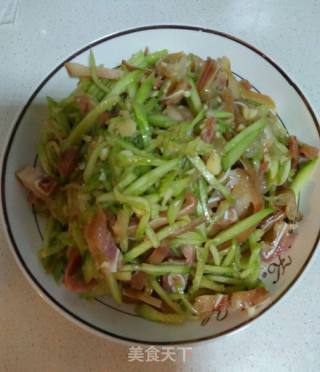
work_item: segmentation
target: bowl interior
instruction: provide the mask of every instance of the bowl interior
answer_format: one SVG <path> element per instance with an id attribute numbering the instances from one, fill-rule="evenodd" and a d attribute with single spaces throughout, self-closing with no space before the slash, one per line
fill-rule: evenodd
<path id="1" fill-rule="evenodd" d="M 226 333 L 248 323 L 251 319 L 246 312 L 238 313 L 215 313 L 205 326 L 192 322 L 180 326 L 164 325 L 145 321 L 135 316 L 129 307 L 117 308 L 109 298 L 98 298 L 97 301 L 87 302 L 54 283 L 53 279 L 45 274 L 37 258 L 37 251 L 41 241 L 41 220 L 36 218 L 27 202 L 25 193 L 15 178 L 15 172 L 28 164 L 33 164 L 36 156 L 35 150 L 39 137 L 39 130 L 46 117 L 46 95 L 58 99 L 64 97 L 75 87 L 76 81 L 69 78 L 61 63 L 41 84 L 23 110 L 12 132 L 4 159 L 2 178 L 2 198 L 4 218 L 13 250 L 27 276 L 50 302 L 79 323 L 107 336 L 114 336 L 120 339 L 146 343 L 180 343 L 193 342 L 210 338 Z M 316 146 L 320 146 L 319 133 L 315 117 L 302 95 L 281 71 L 261 54 L 248 45 L 223 34 L 191 27 L 175 27 L 159 26 L 128 31 L 102 39 L 76 53 L 70 59 L 86 64 L 88 60 L 88 52 L 90 48 L 94 51 L 97 63 L 113 66 L 137 51 L 148 46 L 152 51 L 166 48 L 172 51 L 192 52 L 203 57 L 210 56 L 216 58 L 224 55 L 230 58 L 233 71 L 238 75 L 249 80 L 258 90 L 270 95 L 276 101 L 278 114 L 285 126 L 301 140 Z M 292 248 L 284 255 L 266 266 L 261 275 L 272 295 L 271 301 L 260 308 L 256 317 L 278 300 L 296 280 L 305 267 L 315 248 L 319 238 L 319 198 L 316 192 L 320 169 L 302 193 L 300 200 L 300 208 L 304 216 L 299 228 L 300 232 Z"/>

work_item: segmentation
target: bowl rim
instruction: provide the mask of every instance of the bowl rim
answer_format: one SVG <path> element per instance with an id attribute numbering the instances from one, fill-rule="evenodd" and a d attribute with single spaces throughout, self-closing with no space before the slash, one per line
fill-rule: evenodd
<path id="1" fill-rule="evenodd" d="M 257 315 L 252 317 L 229 329 L 212 336 L 207 336 L 194 339 L 174 341 L 144 341 L 118 335 L 101 328 L 95 325 L 75 314 L 52 296 L 35 277 L 25 262 L 15 241 L 8 217 L 6 199 L 5 183 L 9 153 L 17 130 L 26 112 L 39 92 L 45 85 L 64 65 L 67 62 L 93 47 L 119 37 L 139 32 L 163 29 L 182 30 L 202 32 L 225 38 L 237 43 L 251 50 L 258 56 L 266 61 L 276 69 L 296 92 L 302 100 L 310 115 L 317 130 L 318 135 L 320 139 L 320 126 L 316 116 L 308 100 L 299 87 L 293 81 L 282 68 L 269 57 L 254 46 L 239 38 L 224 32 L 213 29 L 193 25 L 177 24 L 156 24 L 132 28 L 109 34 L 87 44 L 76 51 L 67 57 L 49 72 L 46 76 L 37 86 L 18 114 L 9 131 L 4 147 L 1 163 L 1 214 L 5 235 L 11 251 L 17 263 L 24 275 L 32 286 L 45 301 L 66 318 L 70 320 L 84 329 L 98 336 L 127 344 L 156 345 L 177 345 L 198 344 L 201 342 L 211 341 L 216 339 L 221 336 L 233 333 L 241 329 L 243 329 L 270 309 L 283 298 L 294 285 L 304 272 L 315 252 L 320 239 L 320 228 L 312 248 L 307 258 L 291 282 L 280 295 L 279 295 L 272 301 Z"/>

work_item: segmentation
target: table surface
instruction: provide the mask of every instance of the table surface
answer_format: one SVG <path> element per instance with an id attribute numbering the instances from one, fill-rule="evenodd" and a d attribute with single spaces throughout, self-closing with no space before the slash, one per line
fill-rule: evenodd
<path id="1" fill-rule="evenodd" d="M 319 25 L 320 11 L 320 1 L 316 0 L 222 1 L 161 0 L 155 1 L 85 1 L 19 0 L 15 21 L 11 24 L 0 25 L 0 150 L 4 147 L 6 136 L 20 108 L 42 78 L 63 58 L 90 41 L 112 32 L 145 24 L 166 23 L 194 24 L 219 30 L 239 37 L 254 45 L 275 60 L 302 89 L 309 99 L 316 112 L 320 113 L 320 80 Z M 128 361 L 128 347 L 102 339 L 79 328 L 58 314 L 32 289 L 15 264 L 0 225 L 0 371 L 139 371 L 152 369 L 156 371 L 278 371 L 320 371 L 320 314 L 319 310 L 320 292 L 320 258 L 318 254 L 293 290 L 272 309 L 246 329 L 240 332 L 194 348 L 187 364 L 180 360 L 174 363 L 170 361 L 146 363 Z"/>

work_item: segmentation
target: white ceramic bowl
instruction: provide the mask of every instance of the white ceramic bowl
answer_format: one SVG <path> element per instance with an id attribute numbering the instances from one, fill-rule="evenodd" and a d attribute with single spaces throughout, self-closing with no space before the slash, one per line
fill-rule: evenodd
<path id="1" fill-rule="evenodd" d="M 235 75 L 248 79 L 259 90 L 272 96 L 276 103 L 279 116 L 286 127 L 303 141 L 319 147 L 320 128 L 316 118 L 307 100 L 300 90 L 280 68 L 270 59 L 250 45 L 234 37 L 216 31 L 186 26 L 161 26 L 143 27 L 114 34 L 98 40 L 86 46 L 69 57 L 52 71 L 47 76 L 28 100 L 14 125 L 8 141 L 2 165 L 1 194 L 4 224 L 11 248 L 22 270 L 33 285 L 47 302 L 77 324 L 98 334 L 115 339 L 141 343 L 167 344 L 191 343 L 215 338 L 240 328 L 262 314 L 280 299 L 292 286 L 304 270 L 315 250 L 319 239 L 319 198 L 317 193 L 315 180 L 319 177 L 319 172 L 304 190 L 300 202 L 304 218 L 300 226 L 300 233 L 294 245 L 287 254 L 277 259 L 266 267 L 262 274 L 267 287 L 271 293 L 271 301 L 260 308 L 255 317 L 250 318 L 246 312 L 238 313 L 216 313 L 204 327 L 193 321 L 182 326 L 166 325 L 149 322 L 137 317 L 127 308 L 119 310 L 109 299 L 99 299 L 95 302 L 88 302 L 69 292 L 62 286 L 57 286 L 51 277 L 45 274 L 37 258 L 37 251 L 41 241 L 41 223 L 33 213 L 26 199 L 25 192 L 15 178 L 15 171 L 28 164 L 35 162 L 36 155 L 35 150 L 39 135 L 39 130 L 46 116 L 46 96 L 51 96 L 58 99 L 64 97 L 75 87 L 76 81 L 69 78 L 63 66 L 64 62 L 72 60 L 87 64 L 89 49 L 93 49 L 98 63 L 113 66 L 137 51 L 148 46 L 152 51 L 166 48 L 172 51 L 181 51 L 192 52 L 203 57 L 217 57 L 225 55 L 230 58 Z"/>

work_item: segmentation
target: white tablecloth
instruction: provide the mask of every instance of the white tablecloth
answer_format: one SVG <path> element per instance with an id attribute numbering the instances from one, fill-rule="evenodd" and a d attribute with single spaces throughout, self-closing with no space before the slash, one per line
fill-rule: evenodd
<path id="1" fill-rule="evenodd" d="M 320 55 L 319 50 L 320 20 L 320 1 L 281 0 L 197 1 L 186 0 L 106 1 L 20 0 L 13 23 L 0 25 L 0 150 L 4 145 L 6 136 L 18 111 L 39 82 L 58 62 L 81 46 L 103 35 L 126 28 L 156 23 L 176 23 L 200 25 L 233 34 L 251 43 L 278 62 L 308 96 L 316 112 L 320 113 Z M 44 302 L 30 286 L 16 266 L 0 226 L 0 371 L 140 371 L 144 370 L 163 371 L 196 371 L 247 372 L 320 371 L 320 258 L 318 254 L 312 261 L 311 266 L 285 298 L 277 305 L 245 330 L 193 349 L 192 354 L 187 363 L 170 361 L 144 364 L 140 362 L 128 362 L 128 347 L 104 340 L 84 331 L 65 319 Z"/>

